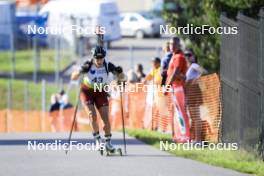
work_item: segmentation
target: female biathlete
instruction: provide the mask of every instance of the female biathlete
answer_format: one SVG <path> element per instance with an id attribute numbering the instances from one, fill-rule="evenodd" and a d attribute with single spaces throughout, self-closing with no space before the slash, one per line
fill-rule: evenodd
<path id="1" fill-rule="evenodd" d="M 91 60 L 84 63 L 79 70 L 73 72 L 71 76 L 71 80 L 77 80 L 83 73 L 83 78 L 81 84 L 80 96 L 82 104 L 86 112 L 92 121 L 93 135 L 95 139 L 97 149 L 100 149 L 102 142 L 101 137 L 99 133 L 99 128 L 95 109 L 96 107 L 104 123 L 103 129 L 105 133 L 105 148 L 107 151 L 114 152 L 115 148 L 111 143 L 111 128 L 109 120 L 108 111 L 108 95 L 105 91 L 97 89 L 98 87 L 106 85 L 109 81 L 108 80 L 109 71 L 115 76 L 116 76 L 118 81 L 123 81 L 125 77 L 124 76 L 122 69 L 120 66 L 117 67 L 111 63 L 105 60 L 106 53 L 105 49 L 101 46 L 96 46 L 92 51 L 93 57 Z"/>

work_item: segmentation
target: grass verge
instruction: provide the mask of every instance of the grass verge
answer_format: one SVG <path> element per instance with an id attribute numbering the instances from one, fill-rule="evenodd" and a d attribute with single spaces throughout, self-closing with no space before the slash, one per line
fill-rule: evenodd
<path id="1" fill-rule="evenodd" d="M 12 100 L 11 98 L 12 104 L 12 109 L 22 110 L 24 109 L 25 101 L 25 82 L 23 81 L 17 80 L 13 80 L 11 81 L 12 93 Z M 28 100 L 29 106 L 29 110 L 41 110 L 42 104 L 42 88 L 41 83 L 34 84 L 36 83 L 32 82 L 29 82 L 29 102 Z M 2 99 L 0 102 L 0 109 L 3 109 L 7 108 L 7 89 L 9 80 L 4 79 L 0 79 L 0 96 Z M 46 87 L 46 95 L 45 99 L 46 103 L 46 109 L 47 111 L 50 103 L 50 98 L 52 94 L 57 93 L 60 91 L 55 85 L 51 84 L 47 84 Z M 73 88 L 68 92 L 70 101 L 75 104 L 76 98 L 76 89 Z"/>
<path id="2" fill-rule="evenodd" d="M 20 51 L 16 51 L 15 56 L 15 70 L 17 74 L 32 74 L 34 70 L 33 51 L 31 50 L 22 50 Z M 53 73 L 55 70 L 55 50 L 48 49 L 44 49 L 40 51 L 40 64 L 39 73 Z M 4 52 L 0 52 L 0 71 L 3 72 L 10 72 L 11 70 L 11 64 L 10 53 L 9 53 L 5 51 Z M 62 51 L 62 56 L 60 60 L 60 71 L 62 70 L 71 63 L 71 55 L 70 51 Z"/>
<path id="3" fill-rule="evenodd" d="M 245 173 L 254 174 L 258 176 L 264 176 L 264 162 L 257 156 L 251 153 L 249 153 L 243 150 L 231 151 L 211 150 L 207 149 L 203 150 L 184 150 L 180 148 L 176 150 L 168 150 L 168 152 L 173 154 L 177 156 L 191 159 L 203 162 L 208 164 L 222 167 L 227 168 L 241 172 Z M 172 144 L 171 135 L 161 133 L 157 132 L 140 129 L 127 129 L 127 133 L 132 136 L 140 140 L 157 148 L 160 148 L 160 141 L 167 141 Z"/>

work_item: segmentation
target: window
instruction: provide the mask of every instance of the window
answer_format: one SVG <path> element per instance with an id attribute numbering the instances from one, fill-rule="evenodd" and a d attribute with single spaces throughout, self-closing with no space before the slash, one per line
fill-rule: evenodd
<path id="1" fill-rule="evenodd" d="M 137 17 L 131 16 L 129 21 L 131 22 L 135 22 L 139 20 L 136 18 Z"/>
<path id="2" fill-rule="evenodd" d="M 120 21 L 124 21 L 125 17 L 124 16 L 120 16 Z"/>

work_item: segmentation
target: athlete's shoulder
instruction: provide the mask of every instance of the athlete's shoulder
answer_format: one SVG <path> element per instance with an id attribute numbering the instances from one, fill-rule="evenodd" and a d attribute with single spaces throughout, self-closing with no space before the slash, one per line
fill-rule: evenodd
<path id="1" fill-rule="evenodd" d="M 83 73 L 89 72 L 90 69 L 92 65 L 92 61 L 90 60 L 86 61 L 85 61 L 81 67 L 81 72 L 85 72 Z"/>
<path id="2" fill-rule="evenodd" d="M 107 62 L 109 72 L 113 72 L 116 68 L 116 67 L 113 63 L 109 62 Z"/>

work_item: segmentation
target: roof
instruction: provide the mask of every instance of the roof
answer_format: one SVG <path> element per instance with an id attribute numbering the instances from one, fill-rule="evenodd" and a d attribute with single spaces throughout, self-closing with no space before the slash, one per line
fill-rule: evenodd
<path id="1" fill-rule="evenodd" d="M 115 2 L 112 0 L 99 0 L 95 1 L 79 0 L 69 1 L 61 0 L 57 0 L 55 1 L 51 1 L 49 2 L 45 5 L 43 7 L 40 11 L 40 13 L 49 12 L 61 14 L 60 13 L 67 15 L 76 14 L 86 14 L 88 13 L 92 15 L 97 15 L 100 11 L 100 4 L 110 2 Z"/>

